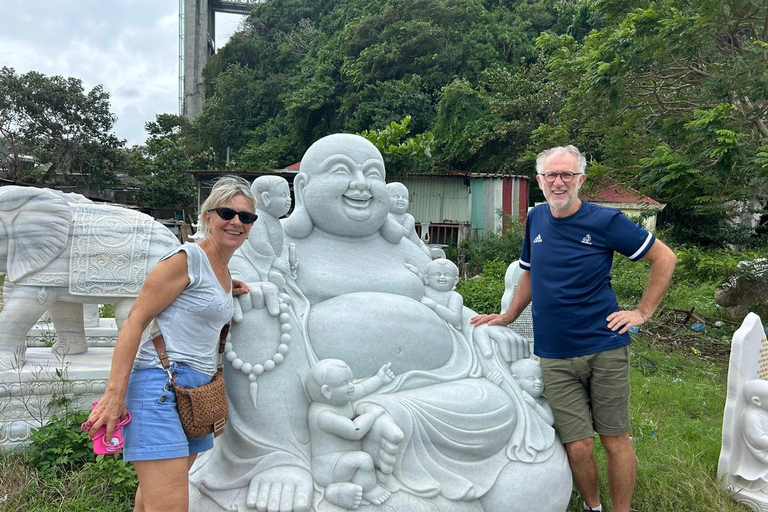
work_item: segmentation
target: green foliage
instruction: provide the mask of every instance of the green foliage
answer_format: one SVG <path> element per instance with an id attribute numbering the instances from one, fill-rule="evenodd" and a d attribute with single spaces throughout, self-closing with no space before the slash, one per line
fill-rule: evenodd
<path id="1" fill-rule="evenodd" d="M 464 258 L 463 274 L 472 276 L 484 270 L 489 262 L 496 261 L 508 265 L 519 258 L 523 243 L 524 235 L 524 228 L 518 223 L 507 216 L 505 224 L 508 228 L 502 233 L 493 233 L 485 237 L 464 241 L 459 249 Z"/>
<path id="2" fill-rule="evenodd" d="M 548 146 L 554 134 L 568 132 L 575 143 L 603 165 L 607 173 L 668 205 L 659 218 L 669 225 L 669 236 L 680 241 L 718 245 L 743 243 L 747 234 L 723 227 L 722 221 L 749 201 L 766 199 L 764 158 L 759 153 L 767 137 L 768 77 L 764 72 L 768 49 L 763 28 L 768 20 L 768 5 L 750 0 L 691 2 L 683 0 L 642 0 L 634 1 L 600 0 L 586 3 L 591 24 L 598 27 L 580 41 L 568 34 L 542 34 L 536 43 L 549 58 L 549 79 L 570 88 L 567 102 L 553 124 L 561 129 L 540 129 L 538 142 Z"/>
<path id="3" fill-rule="evenodd" d="M 0 489 L 3 489 L 2 510 L 14 511 L 21 510 L 40 512 L 121 512 L 131 509 L 138 482 L 131 465 L 114 456 L 100 456 L 80 467 L 75 468 L 71 471 L 41 472 L 30 466 L 28 459 L 24 454 L 0 454 Z"/>
<path id="4" fill-rule="evenodd" d="M 487 313 L 495 313 L 499 311 L 501 298 L 504 292 L 504 277 L 508 264 L 502 261 L 493 260 L 485 263 L 482 273 L 469 279 L 461 280 L 457 286 L 457 290 L 463 297 L 465 306 L 480 314 Z"/>
<path id="5" fill-rule="evenodd" d="M 190 168 L 206 167 L 204 163 L 206 157 L 204 151 L 195 153 L 192 147 L 185 139 L 185 132 L 189 132 L 190 128 L 185 118 L 170 114 L 158 114 L 155 121 L 146 123 L 145 127 L 149 135 L 144 146 L 134 148 L 128 153 L 132 171 L 139 180 L 139 202 L 158 208 L 178 208 L 191 215 L 196 206 L 196 187 L 193 178 L 185 171 Z"/>
<path id="6" fill-rule="evenodd" d="M 512 77 L 517 74 L 518 65 L 525 75 L 538 56 L 533 40 L 543 30 L 570 30 L 577 9 L 567 3 L 526 0 L 512 4 L 477 0 L 389 0 L 336 2 L 291 0 L 256 4 L 240 31 L 211 59 L 205 71 L 207 101 L 194 126 L 196 144 L 213 148 L 215 166 L 223 166 L 225 148 L 229 147 L 239 167 L 262 171 L 294 163 L 314 140 L 330 133 L 384 130 L 393 121 L 411 115 L 414 133 L 434 131 L 443 88 L 460 78 L 485 95 L 493 80 L 484 78 L 487 69 L 507 70 Z M 525 145 L 525 135 L 543 119 L 519 115 L 521 127 L 514 124 L 518 113 L 500 108 L 500 126 L 495 126 L 496 118 L 489 118 L 479 134 L 482 154 L 472 160 L 481 164 L 497 150 L 506 149 L 492 164 L 494 171 L 514 169 L 516 158 Z M 546 101 L 534 101 L 538 89 L 543 97 L 550 95 L 547 84 L 535 83 L 513 97 L 529 96 L 531 107 L 538 111 Z M 470 160 L 457 149 L 449 157 L 439 160 L 443 166 L 459 165 Z M 494 88 L 482 101 L 502 100 L 506 92 Z M 461 146 L 462 133 L 456 132 L 455 139 L 445 141 L 448 148 Z M 524 80 L 511 83 L 513 92 Z"/>
<path id="7" fill-rule="evenodd" d="M 8 178 L 43 185 L 83 186 L 87 191 L 115 183 L 114 171 L 123 163 L 121 149 L 125 143 L 111 133 L 117 118 L 110 112 L 109 95 L 100 84 L 86 92 L 80 79 L 57 76 L 46 76 L 34 70 L 18 76 L 13 68 L 3 67 L 0 71 L 0 139 L 7 148 L 9 158 L 3 157 L 1 165 Z M 35 161 L 46 165 L 38 169 L 29 169 L 21 156 L 33 156 Z"/>
<path id="8" fill-rule="evenodd" d="M 115 304 L 103 304 L 99 306 L 99 316 L 102 318 L 115 318 Z"/>
<path id="9" fill-rule="evenodd" d="M 44 473 L 53 471 L 72 470 L 83 465 L 93 455 L 86 433 L 80 431 L 79 425 L 88 418 L 88 412 L 76 412 L 64 417 L 52 416 L 46 425 L 32 431 L 31 436 L 32 441 L 28 449 L 29 463 L 36 469 Z"/>
<path id="10" fill-rule="evenodd" d="M 411 116 L 406 116 L 399 123 L 394 121 L 381 130 L 365 130 L 360 134 L 376 146 L 382 154 L 386 167 L 389 176 L 403 176 L 408 173 L 423 172 L 429 169 L 434 145 L 434 135 L 430 132 L 425 132 L 408 138 L 409 131 L 408 126 L 411 120 Z"/>

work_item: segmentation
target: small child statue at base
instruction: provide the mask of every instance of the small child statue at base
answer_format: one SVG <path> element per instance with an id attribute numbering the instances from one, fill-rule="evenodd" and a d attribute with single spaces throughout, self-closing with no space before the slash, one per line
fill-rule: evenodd
<path id="1" fill-rule="evenodd" d="M 531 358 L 524 358 L 516 361 L 510 364 L 510 370 L 512 377 L 521 389 L 524 400 L 528 403 L 545 422 L 551 426 L 554 425 L 554 417 L 551 408 L 547 402 L 546 398 L 542 396 L 544 389 L 541 367 L 539 362 Z M 493 371 L 487 375 L 488 380 L 500 386 L 504 378 L 499 371 Z"/>
<path id="2" fill-rule="evenodd" d="M 375 505 L 383 503 L 392 493 L 378 484 L 373 457 L 362 449 L 362 440 L 371 430 L 376 421 L 382 422 L 382 437 L 379 457 L 379 468 L 385 476 L 392 473 L 395 454 L 404 434 L 391 419 L 384 409 L 374 404 L 362 404 L 355 411 L 352 402 L 374 392 L 394 379 L 389 363 L 382 366 L 375 376 L 354 385 L 352 371 L 344 361 L 333 359 L 324 359 L 315 364 L 310 370 L 305 382 L 307 391 L 312 401 L 308 414 L 308 419 L 311 443 L 313 478 L 317 484 L 325 487 L 325 498 L 332 504 L 348 509 L 358 509 L 365 499 Z"/>
<path id="3" fill-rule="evenodd" d="M 743 490 L 768 492 L 768 381 L 757 379 L 747 380 L 744 386 L 744 397 L 747 403 L 741 414 L 741 419 L 743 431 L 743 447 L 740 458 L 732 473 Z"/>
<path id="4" fill-rule="evenodd" d="M 540 363 L 532 358 L 524 358 L 511 363 L 510 368 L 513 377 L 523 391 L 523 395 L 526 400 L 549 425 L 554 425 L 554 418 L 551 408 L 547 402 L 546 398 L 542 396 L 544 389 L 544 385 Z"/>

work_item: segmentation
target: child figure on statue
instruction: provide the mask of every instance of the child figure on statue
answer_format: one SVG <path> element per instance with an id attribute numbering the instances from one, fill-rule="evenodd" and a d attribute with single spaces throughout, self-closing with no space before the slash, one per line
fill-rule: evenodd
<path id="1" fill-rule="evenodd" d="M 376 506 L 388 499 L 391 493 L 378 483 L 373 457 L 362 449 L 362 439 L 371 429 L 376 421 L 383 421 L 383 437 L 378 456 L 380 469 L 385 476 L 392 473 L 398 444 L 403 440 L 403 433 L 394 423 L 383 408 L 373 404 L 362 404 L 355 408 L 353 402 L 377 390 L 394 379 L 389 363 L 382 366 L 375 376 L 354 385 L 352 371 L 344 361 L 333 359 L 324 359 L 315 364 L 310 370 L 305 382 L 307 391 L 312 401 L 308 414 L 308 420 L 311 443 L 313 478 L 318 485 L 325 487 L 325 497 L 329 502 L 346 509 L 357 509 L 364 499 Z"/>
<path id="2" fill-rule="evenodd" d="M 409 205 L 409 193 L 407 188 L 402 183 L 396 182 L 387 183 L 387 189 L 390 195 L 390 214 L 403 228 L 403 236 L 415 244 L 431 258 L 431 251 L 416 233 L 414 217 L 406 212 Z"/>
<path id="3" fill-rule="evenodd" d="M 426 268 L 424 296 L 421 300 L 423 304 L 432 309 L 444 320 L 458 329 L 461 327 L 463 308 L 463 297 L 455 291 L 455 287 L 459 280 L 458 273 L 458 267 L 451 261 L 447 259 L 437 259 L 431 261 Z"/>
<path id="4" fill-rule="evenodd" d="M 249 255 L 256 265 L 263 279 L 275 282 L 281 287 L 281 281 L 295 273 L 295 262 L 291 262 L 289 256 L 283 254 L 284 232 L 279 219 L 290 211 L 291 199 L 288 182 L 283 178 L 276 176 L 260 176 L 253 183 L 251 187 L 253 194 L 257 198 L 256 213 L 258 217 L 252 228 L 246 245 L 256 253 Z"/>

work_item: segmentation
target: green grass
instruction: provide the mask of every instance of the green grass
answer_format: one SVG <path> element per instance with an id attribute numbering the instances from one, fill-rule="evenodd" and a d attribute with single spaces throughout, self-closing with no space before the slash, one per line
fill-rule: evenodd
<path id="1" fill-rule="evenodd" d="M 121 512 L 132 509 L 132 500 L 110 477 L 111 470 L 105 471 L 93 464 L 77 471 L 41 472 L 32 467 L 25 456 L 21 454 L 0 454 L 0 511 L 47 512 Z"/>
<path id="2" fill-rule="evenodd" d="M 717 478 L 717 467 L 721 444 L 722 416 L 725 403 L 727 379 L 727 359 L 710 356 L 703 352 L 695 354 L 686 343 L 674 344 L 667 338 L 659 338 L 657 325 L 652 324 L 649 328 L 635 335 L 632 350 L 631 384 L 632 388 L 631 407 L 632 435 L 638 463 L 638 475 L 632 510 L 640 512 L 653 511 L 667 511 L 704 512 L 719 511 L 748 512 L 747 508 L 733 502 L 728 494 L 720 489 Z M 610 500 L 605 476 L 606 464 L 604 451 L 598 441 L 596 451 L 601 478 L 600 489 L 602 503 L 610 510 Z M 581 501 L 575 491 L 568 511 L 581 511 Z M 705 334 L 699 334 L 701 346 L 715 344 L 716 340 L 703 341 Z"/>

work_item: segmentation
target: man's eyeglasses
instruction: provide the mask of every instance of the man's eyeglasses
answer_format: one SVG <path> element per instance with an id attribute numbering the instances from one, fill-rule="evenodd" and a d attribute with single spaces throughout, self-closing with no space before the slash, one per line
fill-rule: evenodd
<path id="1" fill-rule="evenodd" d="M 226 221 L 230 221 L 237 215 L 243 224 L 250 224 L 254 223 L 257 219 L 257 215 L 254 213 L 246 211 L 236 211 L 230 208 L 224 207 L 217 208 L 206 210 L 209 212 L 215 211 L 219 217 Z"/>
<path id="2" fill-rule="evenodd" d="M 541 175 L 547 183 L 554 183 L 558 176 L 565 183 L 571 182 L 575 176 L 580 175 L 585 173 L 579 172 L 575 173 L 566 171 L 561 173 L 552 172 L 540 173 L 540 177 Z"/>

